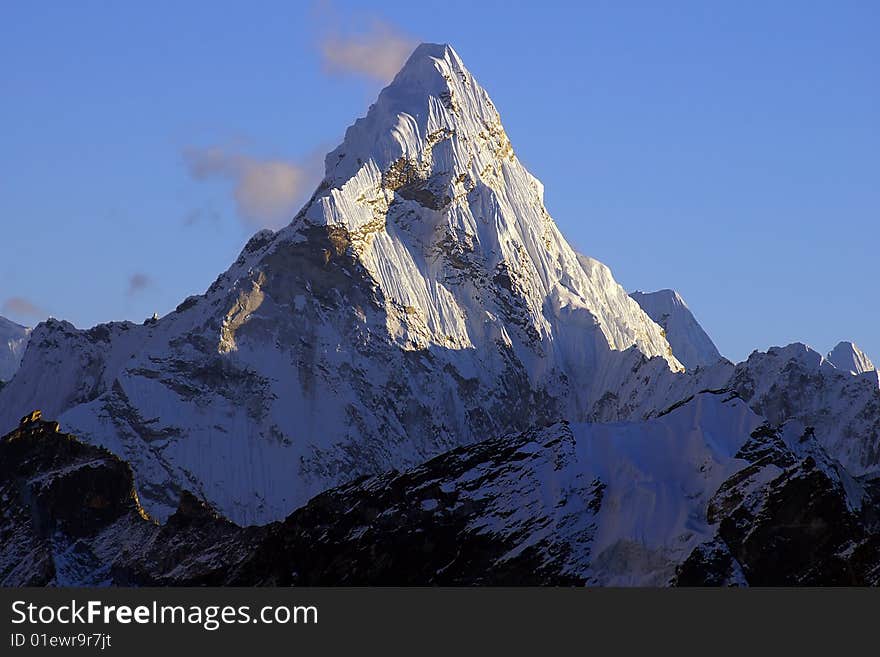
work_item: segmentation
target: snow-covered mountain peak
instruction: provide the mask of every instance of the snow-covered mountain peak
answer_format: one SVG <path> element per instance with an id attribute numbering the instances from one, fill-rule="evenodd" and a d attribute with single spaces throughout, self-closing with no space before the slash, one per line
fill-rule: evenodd
<path id="1" fill-rule="evenodd" d="M 39 330 L 25 357 L 21 376 L 0 393 L 0 425 L 9 425 L 31 408 L 40 408 L 89 442 L 101 444 L 131 461 L 150 512 L 160 518 L 174 510 L 178 490 L 193 490 L 237 522 L 260 522 L 280 517 L 325 488 L 368 473 L 410 466 L 449 448 L 553 420 L 628 415 L 617 393 L 638 367 L 655 374 L 683 370 L 662 331 L 599 262 L 574 253 L 543 205 L 543 187 L 516 159 L 493 103 L 450 47 L 422 45 L 365 115 L 349 128 L 342 144 L 327 157 L 327 176 L 303 209 L 283 230 L 257 232 L 236 261 L 203 295 L 188 298 L 164 318 L 138 325 L 106 325 L 87 330 Z"/>
<path id="2" fill-rule="evenodd" d="M 766 355 L 780 362 L 795 361 L 813 368 L 827 368 L 830 364 L 825 362 L 821 354 L 808 345 L 802 342 L 795 342 L 782 346 L 770 346 L 765 353 L 758 350 L 753 351 L 749 358 L 766 353 Z"/>
<path id="3" fill-rule="evenodd" d="M 666 288 L 653 292 L 647 293 L 639 291 L 632 292 L 633 296 L 648 297 L 663 301 L 671 306 L 688 309 L 687 304 L 677 290 Z"/>
<path id="4" fill-rule="evenodd" d="M 630 295 L 652 319 L 662 327 L 676 357 L 689 370 L 714 364 L 722 357 L 712 340 L 699 324 L 682 297 L 676 290 L 664 289 L 652 293 L 634 292 Z"/>
<path id="5" fill-rule="evenodd" d="M 842 341 L 836 345 L 834 349 L 826 356 L 827 360 L 840 370 L 857 375 L 867 372 L 875 372 L 876 368 L 868 356 L 854 343 L 847 341 Z"/>
<path id="6" fill-rule="evenodd" d="M 488 95 L 468 71 L 455 51 L 448 45 L 422 44 L 413 53 L 396 77 L 379 95 L 365 117 L 357 120 L 346 132 L 343 143 L 326 156 L 326 184 L 333 187 L 343 184 L 365 168 L 367 173 L 385 173 L 394 165 L 399 176 L 408 174 L 404 167 L 431 168 L 432 160 L 437 157 L 447 169 L 457 159 L 478 158 L 482 149 L 501 155 L 511 155 L 510 146 L 500 125 L 500 118 Z M 454 148 L 442 144 L 454 138 Z"/>
<path id="7" fill-rule="evenodd" d="M 347 130 L 343 143 L 326 157 L 326 176 L 314 197 L 280 236 L 281 243 L 309 241 L 316 228 L 330 233 L 334 253 L 354 255 L 393 305 L 415 310 L 388 323 L 391 332 L 420 347 L 432 344 L 471 349 L 483 341 L 510 341 L 510 326 L 519 326 L 527 342 L 553 348 L 554 326 L 561 314 L 574 313 L 584 326 L 598 328 L 608 348 L 619 351 L 635 346 L 647 356 L 662 356 L 674 370 L 680 367 L 661 331 L 610 276 L 592 277 L 557 228 L 543 204 L 543 186 L 517 160 L 493 102 L 449 45 L 421 45 L 370 109 Z"/>

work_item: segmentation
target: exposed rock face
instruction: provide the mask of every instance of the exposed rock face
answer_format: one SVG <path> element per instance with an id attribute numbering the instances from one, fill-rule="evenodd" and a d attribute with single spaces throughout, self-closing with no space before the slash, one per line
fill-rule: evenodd
<path id="1" fill-rule="evenodd" d="M 578 584 L 584 580 L 575 572 L 568 573 L 568 565 L 585 558 L 596 529 L 595 516 L 601 504 L 604 485 L 596 480 L 567 481 L 567 471 L 574 458 L 575 439 L 568 425 L 555 425 L 508 438 L 490 440 L 444 454 L 406 473 L 388 473 L 326 492 L 270 530 L 268 540 L 253 555 L 249 571 L 258 574 L 260 584 L 283 585 L 383 585 Z M 564 481 L 553 482 L 547 474 L 558 470 Z"/>
<path id="2" fill-rule="evenodd" d="M 80 585 L 109 583 L 113 581 L 109 567 L 117 552 L 137 544 L 152 526 L 138 501 L 129 466 L 108 452 L 82 443 L 70 435 L 59 433 L 57 422 L 27 421 L 0 441 L 0 501 L 0 583 L 7 585 L 75 584 Z"/>
<path id="3" fill-rule="evenodd" d="M 59 586 L 173 584 L 220 584 L 230 576 L 226 568 L 250 555 L 251 537 L 261 534 L 264 530 L 242 529 L 217 515 L 189 494 L 184 492 L 178 509 L 163 526 L 151 519 L 140 505 L 129 466 L 108 451 L 82 442 L 71 435 L 58 432 L 58 423 L 38 420 L 25 423 L 0 440 L 0 561 L 0 586 Z"/>
<path id="4" fill-rule="evenodd" d="M 708 519 L 717 525 L 717 537 L 695 550 L 679 570 L 675 583 L 679 585 L 832 586 L 880 584 L 880 529 L 874 509 L 878 500 L 870 494 L 863 484 L 853 479 L 839 463 L 830 459 L 816 440 L 813 429 L 792 422 L 779 430 L 763 424 L 736 455 L 750 464 L 723 483 L 708 507 Z"/>
<path id="5" fill-rule="evenodd" d="M 764 424 L 730 393 L 704 393 L 646 424 L 576 425 L 561 423 L 452 450 L 410 470 L 367 477 L 321 494 L 284 520 L 260 527 L 238 528 L 188 492 L 183 494 L 176 510 L 162 526 L 150 519 L 139 505 L 128 466 L 105 451 L 56 432 L 56 423 L 31 422 L 0 440 L 0 532 L 4 546 L 0 578 L 3 585 L 88 584 L 135 585 L 362 585 L 366 584 L 533 585 L 703 585 L 876 584 L 880 575 L 880 542 L 870 487 L 850 477 L 820 446 L 810 430 L 791 424 L 777 430 Z"/>

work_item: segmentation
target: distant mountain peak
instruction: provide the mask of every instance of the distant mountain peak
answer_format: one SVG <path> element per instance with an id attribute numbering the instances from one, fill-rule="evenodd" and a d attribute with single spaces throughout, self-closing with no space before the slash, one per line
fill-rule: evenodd
<path id="1" fill-rule="evenodd" d="M 876 368 L 870 359 L 854 342 L 842 341 L 826 356 L 826 360 L 833 364 L 837 369 L 850 372 L 857 375 L 862 373 L 876 371 Z"/>
<path id="2" fill-rule="evenodd" d="M 662 327 L 676 357 L 689 370 L 702 366 L 712 365 L 722 358 L 714 343 L 698 322 L 679 293 L 671 289 L 664 289 L 649 293 L 635 291 L 630 295 L 654 321 Z"/>

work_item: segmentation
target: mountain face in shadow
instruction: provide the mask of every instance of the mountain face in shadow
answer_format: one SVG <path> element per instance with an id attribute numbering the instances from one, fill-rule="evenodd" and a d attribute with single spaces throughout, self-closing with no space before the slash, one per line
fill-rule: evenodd
<path id="1" fill-rule="evenodd" d="M 0 527 L 4 548 L 0 562 L 0 583 L 7 586 L 74 585 L 696 585 L 875 585 L 880 577 L 880 536 L 874 509 L 878 495 L 827 456 L 810 431 L 792 424 L 778 431 L 761 422 L 735 394 L 708 391 L 647 423 L 600 425 L 559 423 L 454 449 L 409 470 L 366 477 L 318 495 L 283 521 L 252 527 L 236 526 L 189 492 L 183 493 L 174 513 L 161 525 L 141 507 L 130 467 L 112 454 L 58 431 L 57 422 L 28 421 L 0 440 L 0 495 L 4 501 Z M 697 422 L 702 431 L 685 431 Z"/>

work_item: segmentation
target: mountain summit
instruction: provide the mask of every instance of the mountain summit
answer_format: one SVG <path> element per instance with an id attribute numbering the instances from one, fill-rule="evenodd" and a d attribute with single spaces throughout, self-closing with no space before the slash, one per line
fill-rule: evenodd
<path id="1" fill-rule="evenodd" d="M 845 372 L 849 372 L 856 375 L 868 372 L 875 372 L 876 368 L 870 359 L 858 346 L 851 342 L 846 341 L 841 341 L 825 358 L 837 368 Z"/>
<path id="2" fill-rule="evenodd" d="M 0 391 L 0 432 L 18 426 L 0 440 L 0 536 L 0 584 L 513 584 L 714 585 L 878 584 L 877 507 L 880 488 L 880 388 L 872 363 L 851 343 L 840 344 L 827 358 L 800 343 L 754 352 L 739 365 L 722 358 L 676 291 L 627 295 L 604 264 L 572 251 L 543 206 L 543 187 L 519 162 L 490 99 L 449 46 L 422 45 L 327 159 L 325 176 L 313 196 L 285 229 L 254 234 L 233 264 L 201 295 L 190 297 L 162 319 L 104 324 L 85 331 L 53 318 L 33 330 L 19 371 Z"/>
<path id="3" fill-rule="evenodd" d="M 492 100 L 465 67 L 453 49 L 446 45 L 422 44 L 365 116 L 347 130 L 343 144 L 327 155 L 325 182 L 280 239 L 298 239 L 316 226 L 330 227 L 337 249 L 351 249 L 394 303 L 417 310 L 400 319 L 399 334 L 420 348 L 432 343 L 457 349 L 473 347 L 481 336 L 495 340 L 499 329 L 487 331 L 486 324 L 515 323 L 532 342 L 553 341 L 553 325 L 562 312 L 577 315 L 583 322 L 596 324 L 610 349 L 624 350 L 634 345 L 647 355 L 665 357 L 674 369 L 679 367 L 659 329 L 610 277 L 599 280 L 587 272 L 558 230 L 543 205 L 543 186 L 518 162 Z"/>
<path id="4" fill-rule="evenodd" d="M 37 406 L 88 442 L 104 446 L 132 464 L 145 508 L 158 518 L 172 513 L 181 490 L 190 490 L 239 524 L 279 519 L 319 492 L 362 475 L 411 466 L 452 447 L 563 418 L 578 422 L 596 416 L 623 418 L 630 412 L 615 393 L 642 366 L 656 375 L 683 370 L 661 329 L 617 283 L 606 266 L 573 252 L 544 207 L 542 186 L 518 161 L 492 101 L 449 45 L 421 45 L 367 113 L 347 130 L 343 143 L 327 156 L 325 177 L 312 198 L 284 230 L 257 232 L 232 266 L 202 295 L 187 299 L 166 317 L 140 325 L 116 322 L 83 331 L 53 319 L 36 327 L 19 376 L 0 393 L 0 425 L 11 428 L 21 413 Z"/>

